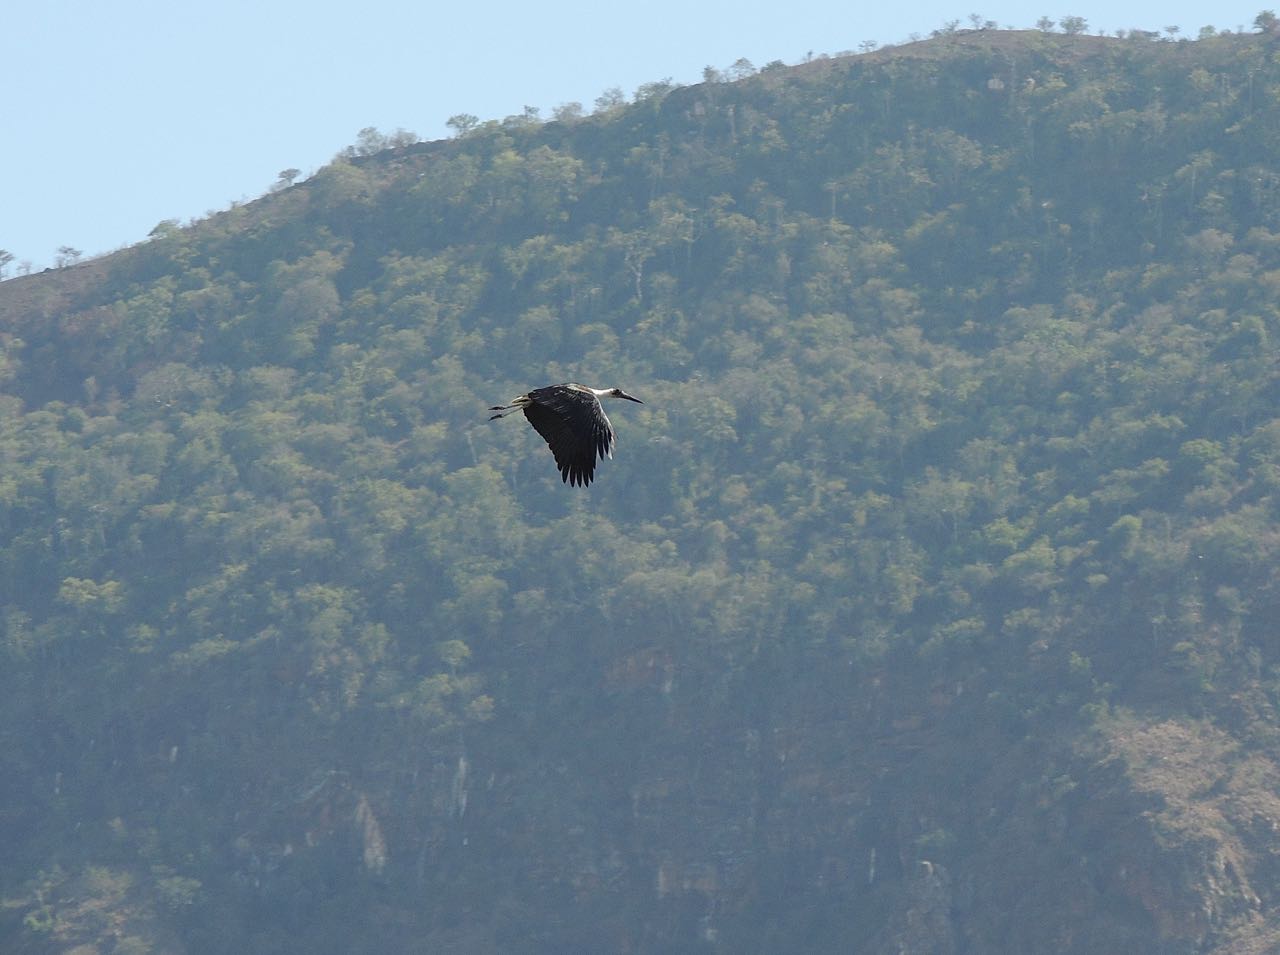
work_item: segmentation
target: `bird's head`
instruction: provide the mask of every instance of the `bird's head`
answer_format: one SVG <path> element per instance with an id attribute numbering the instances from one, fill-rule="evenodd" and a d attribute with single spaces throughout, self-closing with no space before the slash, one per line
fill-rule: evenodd
<path id="1" fill-rule="evenodd" d="M 611 397 L 624 399 L 638 403 L 644 403 L 639 399 L 634 397 L 626 393 L 621 389 L 615 387 L 606 394 Z"/>

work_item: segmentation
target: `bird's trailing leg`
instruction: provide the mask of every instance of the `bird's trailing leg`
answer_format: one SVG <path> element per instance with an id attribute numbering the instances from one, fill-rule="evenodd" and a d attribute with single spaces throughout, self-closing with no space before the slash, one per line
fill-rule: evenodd
<path id="1" fill-rule="evenodd" d="M 490 416 L 489 420 L 493 420 L 502 418 L 529 405 L 531 400 L 528 395 L 521 395 L 514 399 L 510 404 L 501 406 L 492 406 L 488 409 L 497 413 Z"/>

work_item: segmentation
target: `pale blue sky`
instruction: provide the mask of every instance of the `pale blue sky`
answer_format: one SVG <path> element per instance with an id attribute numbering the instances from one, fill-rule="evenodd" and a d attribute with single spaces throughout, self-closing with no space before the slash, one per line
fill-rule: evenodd
<path id="1" fill-rule="evenodd" d="M 910 5 L 837 3 L 830 0 L 677 2 L 661 0 L 615 5 L 573 0 L 440 4 L 402 0 L 358 0 L 346 3 L 244 0 L 199 4 L 157 0 L 48 0 L 7 5 L 0 21 L 0 247 L 15 254 L 8 276 L 25 260 L 37 269 L 53 263 L 58 246 L 70 245 L 90 256 L 140 241 L 163 219 L 189 220 L 263 194 L 286 167 L 309 175 L 354 141 L 360 128 L 407 129 L 428 140 L 445 137 L 447 117 L 462 112 L 497 120 L 535 105 L 545 118 L 560 104 L 579 100 L 588 111 L 602 91 L 618 86 L 629 96 L 643 83 L 669 78 L 679 84 L 696 83 L 707 64 L 721 69 L 744 57 L 757 65 L 855 49 L 863 42 L 898 43 L 976 13 L 1003 26 L 1031 27 L 1039 17 L 1083 16 L 1091 33 L 1175 25 L 1188 37 L 1207 24 L 1222 30 L 1248 29 L 1264 3 L 1121 0 L 1045 4 L 1041 9 L 1006 0 L 974 8 L 927 0 Z"/>

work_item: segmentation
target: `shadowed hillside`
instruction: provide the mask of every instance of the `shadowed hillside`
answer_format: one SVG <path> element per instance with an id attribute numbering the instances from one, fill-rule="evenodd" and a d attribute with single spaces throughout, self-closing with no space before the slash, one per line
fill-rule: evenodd
<path id="1" fill-rule="evenodd" d="M 636 99 L 567 123 L 485 122 L 458 138 L 333 162 L 307 181 L 88 264 L 0 283 L 0 919 L 0 947 L 17 955 L 53 953 L 584 952 L 1246 953 L 1275 950 L 1280 889 L 1280 365 L 1280 50 L 1271 36 L 1220 35 L 1192 43 L 982 31 L 690 87 L 649 84 Z M 532 387 L 567 380 L 624 388 L 646 403 L 610 408 L 620 444 L 589 489 L 564 487 L 545 445 L 520 417 L 489 423 L 484 409 Z"/>

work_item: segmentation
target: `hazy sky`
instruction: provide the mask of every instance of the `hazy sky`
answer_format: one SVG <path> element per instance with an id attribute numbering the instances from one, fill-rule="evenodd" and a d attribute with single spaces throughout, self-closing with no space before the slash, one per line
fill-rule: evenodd
<path id="1" fill-rule="evenodd" d="M 189 220 L 260 195 L 289 167 L 310 175 L 371 125 L 389 133 L 401 127 L 429 140 L 447 136 L 446 119 L 459 112 L 497 120 L 534 105 L 547 118 L 560 103 L 580 101 L 588 111 L 602 91 L 617 86 L 629 96 L 643 83 L 669 78 L 678 84 L 698 83 L 705 65 L 723 69 L 743 57 L 758 65 L 856 49 L 864 41 L 899 43 L 975 13 L 1002 26 L 1030 28 L 1039 17 L 1082 16 L 1092 32 L 1173 26 L 1192 37 L 1204 26 L 1247 31 L 1263 5 L 1237 0 L 1209 4 L 1172 0 L 1089 0 L 1060 9 L 1038 9 L 1008 0 L 974 9 L 928 0 L 905 7 L 820 0 L 679 2 L 660 0 L 612 5 L 570 0 L 439 4 L 420 0 L 314 0 L 230 0 L 206 4 L 151 0 L 46 0 L 7 5 L 0 22 L 0 244 L 16 256 L 8 275 L 24 260 L 37 269 L 53 263 L 59 246 L 72 246 L 89 256 L 139 242 L 163 219 Z"/>

